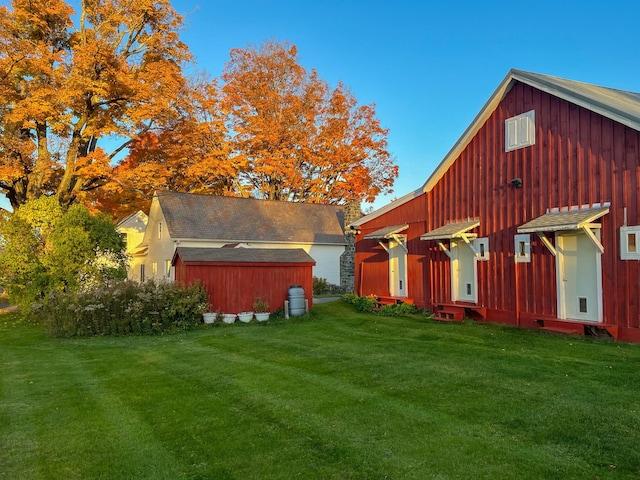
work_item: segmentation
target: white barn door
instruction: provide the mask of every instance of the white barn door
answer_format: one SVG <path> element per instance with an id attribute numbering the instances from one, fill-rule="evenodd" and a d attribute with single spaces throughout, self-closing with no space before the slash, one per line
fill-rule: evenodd
<path id="1" fill-rule="evenodd" d="M 452 301 L 463 301 L 477 303 L 477 270 L 476 257 L 474 253 L 464 241 L 452 241 L 450 246 L 451 258 Z"/>
<path id="2" fill-rule="evenodd" d="M 394 240 L 389 240 L 389 288 L 391 296 L 400 297 L 407 297 L 407 271 L 406 267 L 407 257 L 407 253 L 405 249 L 405 245 Z"/>
<path id="3" fill-rule="evenodd" d="M 559 318 L 598 322 L 602 321 L 602 287 L 601 254 L 593 242 L 584 232 L 577 231 L 573 232 L 564 232 L 556 234 L 557 256 L 556 264 L 557 276 L 557 302 Z M 599 238 L 599 230 L 595 235 Z"/>

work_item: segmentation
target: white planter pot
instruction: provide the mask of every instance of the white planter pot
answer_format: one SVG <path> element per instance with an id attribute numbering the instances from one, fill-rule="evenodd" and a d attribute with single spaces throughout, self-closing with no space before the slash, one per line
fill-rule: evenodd
<path id="1" fill-rule="evenodd" d="M 250 322 L 253 318 L 253 312 L 240 312 L 238 315 L 238 317 L 240 321 L 246 323 Z"/>
<path id="2" fill-rule="evenodd" d="M 203 315 L 204 323 L 206 324 L 210 324 L 214 323 L 216 317 L 216 313 L 207 312 L 202 314 Z"/>
<path id="3" fill-rule="evenodd" d="M 236 318 L 236 314 L 230 314 L 226 313 L 224 314 L 223 315 L 223 321 L 224 323 L 231 324 L 235 322 Z"/>
<path id="4" fill-rule="evenodd" d="M 259 313 L 255 313 L 256 320 L 262 322 L 262 321 L 266 321 L 269 319 L 270 313 L 268 312 L 261 312 Z"/>

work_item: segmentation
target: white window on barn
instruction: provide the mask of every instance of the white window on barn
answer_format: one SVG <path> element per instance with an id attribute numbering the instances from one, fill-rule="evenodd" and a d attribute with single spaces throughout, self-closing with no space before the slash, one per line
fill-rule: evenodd
<path id="1" fill-rule="evenodd" d="M 477 260 L 482 261 L 488 261 L 490 257 L 489 256 L 489 240 L 487 236 L 482 238 L 478 238 L 474 240 L 474 245 L 475 247 Z"/>
<path id="2" fill-rule="evenodd" d="M 535 110 L 530 111 L 522 114 L 505 120 L 505 152 L 507 152 L 535 144 Z"/>
<path id="3" fill-rule="evenodd" d="M 515 261 L 518 263 L 529 263 L 531 260 L 531 241 L 530 234 L 518 234 L 514 236 L 515 250 Z"/>
<path id="4" fill-rule="evenodd" d="M 152 273 L 154 277 L 156 277 L 158 272 L 158 266 L 157 262 L 153 262 L 152 265 Z"/>
<path id="5" fill-rule="evenodd" d="M 622 260 L 640 260 L 640 226 L 624 226 L 620 228 L 620 256 Z"/>

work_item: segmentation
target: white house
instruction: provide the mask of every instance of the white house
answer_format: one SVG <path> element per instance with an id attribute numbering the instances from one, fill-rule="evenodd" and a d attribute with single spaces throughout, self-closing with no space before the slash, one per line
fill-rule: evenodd
<path id="1" fill-rule="evenodd" d="M 177 247 L 236 248 L 265 248 L 284 249 L 301 248 L 315 260 L 313 275 L 336 285 L 340 285 L 340 258 L 347 244 L 344 234 L 344 208 L 340 206 L 302 203 L 170 192 L 158 192 L 153 198 L 143 239 L 134 251 L 130 271 L 130 278 L 141 281 L 151 278 L 173 280 L 171 261 Z"/>

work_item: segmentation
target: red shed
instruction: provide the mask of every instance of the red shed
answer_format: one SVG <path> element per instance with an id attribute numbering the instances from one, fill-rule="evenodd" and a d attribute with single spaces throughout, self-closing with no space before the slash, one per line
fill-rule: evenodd
<path id="1" fill-rule="evenodd" d="M 350 224 L 356 231 L 356 293 L 411 298 L 416 304 L 433 309 L 441 319 L 458 319 L 466 316 L 534 328 L 580 333 L 606 333 L 625 341 L 640 341 L 640 95 L 534 73 L 511 70 L 466 131 L 421 188 Z"/>
<path id="2" fill-rule="evenodd" d="M 177 247 L 171 264 L 175 267 L 176 282 L 189 285 L 199 280 L 207 291 L 214 311 L 219 309 L 225 313 L 237 313 L 243 311 L 252 311 L 255 298 L 259 296 L 269 303 L 271 311 L 283 307 L 291 285 L 300 285 L 304 289 L 306 297 L 311 300 L 312 290 L 312 271 L 315 261 L 302 249 L 211 248 Z M 310 300 L 309 309 L 313 306 Z"/>

